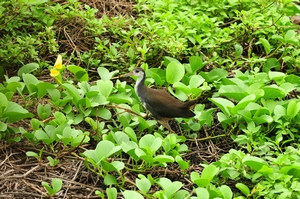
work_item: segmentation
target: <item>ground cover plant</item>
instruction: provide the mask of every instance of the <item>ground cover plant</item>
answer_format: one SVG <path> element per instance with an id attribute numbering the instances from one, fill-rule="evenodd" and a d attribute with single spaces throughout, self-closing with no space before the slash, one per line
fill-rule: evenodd
<path id="1" fill-rule="evenodd" d="M 218 1 L 174 0 L 162 1 L 146 0 L 113 2 L 107 1 L 5 1 L 1 2 L 0 35 L 0 121 L 1 157 L 0 196 L 19 198 L 174 198 L 237 198 L 300 198 L 299 174 L 300 168 L 299 132 L 300 120 L 299 32 L 298 19 L 299 9 L 298 2 L 285 1 Z M 147 72 L 146 82 L 147 86 L 160 89 L 165 89 L 177 98 L 183 101 L 200 97 L 200 103 L 193 107 L 195 117 L 187 119 L 177 118 L 170 125 L 177 133 L 170 133 L 155 121 L 141 105 L 134 90 L 135 79 L 121 76 L 138 66 Z"/>

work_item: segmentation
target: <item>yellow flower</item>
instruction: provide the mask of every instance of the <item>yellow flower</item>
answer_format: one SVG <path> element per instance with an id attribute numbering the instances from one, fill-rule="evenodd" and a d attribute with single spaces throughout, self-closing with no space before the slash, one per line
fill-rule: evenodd
<path id="1" fill-rule="evenodd" d="M 56 61 L 54 65 L 54 69 L 58 69 L 58 70 L 62 69 L 62 56 L 59 54 L 57 57 Z"/>
<path id="2" fill-rule="evenodd" d="M 55 77 L 56 77 L 61 73 L 59 71 L 55 69 L 51 69 L 50 72 L 50 76 Z"/>

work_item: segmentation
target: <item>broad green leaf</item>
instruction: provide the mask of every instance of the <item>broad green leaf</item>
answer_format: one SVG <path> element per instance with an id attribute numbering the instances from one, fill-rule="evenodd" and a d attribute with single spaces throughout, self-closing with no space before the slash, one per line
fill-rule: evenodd
<path id="1" fill-rule="evenodd" d="M 94 108 L 91 113 L 90 115 L 97 116 L 103 119 L 107 120 L 111 119 L 112 115 L 111 113 L 108 109 L 104 108 Z"/>
<path id="2" fill-rule="evenodd" d="M 219 68 L 215 68 L 217 69 L 214 69 L 208 72 L 200 72 L 200 74 L 206 81 L 207 82 L 209 83 L 220 80 L 222 78 L 223 78 L 227 77 L 228 73 L 226 70 Z"/>
<path id="3" fill-rule="evenodd" d="M 106 188 L 106 194 L 108 199 L 116 199 L 117 197 L 117 193 L 118 195 L 117 189 L 113 187 L 109 188 Z"/>
<path id="4" fill-rule="evenodd" d="M 287 112 L 286 112 L 288 117 L 291 118 L 293 118 L 299 113 L 300 109 L 300 102 L 298 102 L 295 100 L 291 100 L 288 104 L 287 108 Z"/>
<path id="5" fill-rule="evenodd" d="M 144 197 L 139 193 L 135 191 L 127 190 L 126 190 L 123 192 L 122 193 L 124 197 L 124 199 L 144 199 Z"/>
<path id="6" fill-rule="evenodd" d="M 269 115 L 262 115 L 258 116 L 253 116 L 253 121 L 257 124 L 269 123 L 273 122 L 273 118 Z"/>
<path id="7" fill-rule="evenodd" d="M 196 88 L 198 87 L 205 82 L 205 80 L 202 76 L 198 75 L 193 75 L 190 77 L 189 86 L 191 88 Z"/>
<path id="8" fill-rule="evenodd" d="M 261 89 L 263 89 L 265 93 L 264 98 L 269 98 L 273 99 L 277 98 L 281 99 L 281 98 L 285 97 L 285 93 L 284 90 L 276 85 L 268 85 L 270 86 L 266 86 Z"/>
<path id="9" fill-rule="evenodd" d="M 174 158 L 172 156 L 164 155 L 158 155 L 153 158 L 153 162 L 165 163 L 170 162 L 174 162 Z"/>
<path id="10" fill-rule="evenodd" d="M 104 184 L 107 186 L 113 185 L 118 183 L 117 182 L 116 177 L 110 174 L 106 174 L 104 177 Z"/>
<path id="11" fill-rule="evenodd" d="M 74 74 L 76 79 L 81 82 L 84 81 L 88 81 L 89 79 L 88 75 L 87 70 L 79 66 L 74 65 L 70 65 L 66 67 L 68 68 L 67 69 Z"/>
<path id="12" fill-rule="evenodd" d="M 228 109 L 229 106 L 230 108 L 234 107 L 234 104 L 230 101 L 226 99 L 220 98 L 210 98 L 209 100 L 213 102 L 216 106 L 220 108 L 223 113 L 227 116 L 231 115 L 230 114 L 229 110 Z"/>
<path id="13" fill-rule="evenodd" d="M 118 70 L 110 72 L 109 70 L 103 67 L 98 67 L 97 71 L 101 79 L 101 80 L 105 81 L 110 80 L 113 76 L 119 72 Z"/>
<path id="14" fill-rule="evenodd" d="M 113 84 L 112 81 L 108 80 L 107 81 L 99 80 L 98 79 L 97 84 L 98 88 L 100 92 L 103 96 L 107 98 L 111 93 L 113 88 Z"/>
<path id="15" fill-rule="evenodd" d="M 54 85 L 48 82 L 39 82 L 37 85 L 37 90 L 38 94 L 37 92 L 39 98 L 43 98 L 48 92 L 49 89 L 56 89 Z M 59 92 L 58 90 L 57 92 Z"/>
<path id="16" fill-rule="evenodd" d="M 26 118 L 30 118 L 30 117 L 34 116 L 34 115 L 30 113 L 25 109 L 18 104 L 14 102 L 8 101 L 7 104 L 6 108 L 4 109 L 2 113 L 2 118 L 6 118 L 9 123 L 15 122 Z M 6 104 L 6 102 L 4 99 L 4 104 Z M 3 109 L 3 107 L 1 108 Z M 1 102 L 2 104 L 2 101 Z"/>
<path id="17" fill-rule="evenodd" d="M 39 68 L 39 64 L 37 63 L 31 63 L 27 64 L 21 67 L 18 71 L 18 76 L 21 77 L 22 77 L 23 74 L 27 74 L 32 72 L 38 69 Z"/>
<path id="18" fill-rule="evenodd" d="M 129 136 L 123 132 L 118 131 L 112 134 L 116 143 L 120 145 L 124 142 L 124 143 L 128 143 L 129 141 Z"/>
<path id="19" fill-rule="evenodd" d="M 151 183 L 150 180 L 149 180 L 146 178 L 144 178 L 140 179 L 136 178 L 136 185 L 141 192 L 144 193 L 148 193 L 148 191 L 149 191 L 151 187 Z"/>
<path id="20" fill-rule="evenodd" d="M 40 104 L 38 104 L 37 109 L 38 116 L 43 120 L 47 119 L 50 115 L 51 113 L 51 108 L 50 104 L 45 104 L 45 106 L 44 106 Z"/>
<path id="21" fill-rule="evenodd" d="M 172 182 L 170 179 L 166 178 L 162 177 L 164 178 L 160 178 L 157 180 L 157 184 L 163 189 L 165 194 L 168 197 L 166 198 L 171 198 L 171 196 L 175 194 L 183 185 L 181 182 L 177 181 Z"/>
<path id="22" fill-rule="evenodd" d="M 1 115 L 4 110 L 8 105 L 8 100 L 6 96 L 1 92 L 0 93 L 0 102 L 1 100 L 0 107 L 0 113 Z"/>
<path id="23" fill-rule="evenodd" d="M 231 109 L 230 108 L 230 112 L 233 114 L 235 114 L 240 110 L 244 110 L 250 102 L 255 102 L 256 98 L 257 97 L 253 94 L 249 94 L 251 95 L 248 95 L 241 100 L 236 106 Z"/>
<path id="24" fill-rule="evenodd" d="M 236 44 L 234 45 L 235 51 L 235 57 L 237 58 L 241 56 L 243 52 L 243 48 L 240 44 Z"/>
<path id="25" fill-rule="evenodd" d="M 202 199 L 209 199 L 210 197 L 210 195 L 207 189 L 205 188 L 199 187 L 195 189 L 196 194 L 199 199 L 201 198 Z"/>
<path id="26" fill-rule="evenodd" d="M 287 75 L 285 79 L 285 81 L 291 83 L 295 85 L 300 86 L 300 77 L 296 75 L 292 74 L 288 75 Z"/>
<path id="27" fill-rule="evenodd" d="M 19 82 L 9 82 L 6 86 L 6 88 L 13 92 L 17 91 L 19 87 L 20 90 L 22 87 L 23 87 L 21 83 Z"/>
<path id="28" fill-rule="evenodd" d="M 53 191 L 56 193 L 62 188 L 62 180 L 60 179 L 54 178 L 53 177 L 52 182 Z"/>
<path id="29" fill-rule="evenodd" d="M 263 71 L 266 72 L 268 72 L 272 69 L 280 70 L 280 61 L 279 63 L 278 59 L 274 58 L 268 58 L 265 62 L 263 67 Z"/>
<path id="30" fill-rule="evenodd" d="M 297 162 L 293 163 L 292 165 L 284 166 L 281 168 L 279 172 L 283 174 L 290 175 L 291 175 L 295 178 L 300 178 L 300 164 Z"/>
<path id="31" fill-rule="evenodd" d="M 238 101 L 242 100 L 244 97 L 248 96 L 248 94 L 245 90 L 240 87 L 236 85 L 223 85 L 219 90 L 220 95 L 230 98 L 231 98 Z"/>
<path id="32" fill-rule="evenodd" d="M 160 138 L 155 138 L 152 134 L 148 134 L 144 136 L 140 139 L 139 144 L 140 148 L 151 149 L 151 150 L 153 153 L 159 149 L 162 145 L 162 139 Z"/>
<path id="33" fill-rule="evenodd" d="M 171 62 L 167 65 L 166 72 L 166 79 L 168 83 L 173 84 L 176 82 L 178 82 L 184 77 L 185 71 L 184 67 L 181 63 L 175 62 Z"/>
<path id="34" fill-rule="evenodd" d="M 7 130 L 7 124 L 0 121 L 0 132 L 3 132 Z"/>
<path id="35" fill-rule="evenodd" d="M 130 127 L 126 127 L 125 130 L 125 132 L 130 138 L 133 142 L 137 143 L 137 137 L 135 131 Z"/>
<path id="36" fill-rule="evenodd" d="M 250 194 L 250 190 L 245 184 L 241 183 L 237 183 L 236 185 L 236 189 L 237 188 L 246 196 L 248 196 Z"/>
<path id="37" fill-rule="evenodd" d="M 184 190 L 180 189 L 182 190 L 177 191 L 173 196 L 172 199 L 184 199 L 182 198 L 186 199 L 184 198 L 190 198 L 190 191 Z"/>
<path id="38" fill-rule="evenodd" d="M 255 170 L 256 171 L 260 170 L 264 164 L 265 165 L 268 166 L 268 164 L 261 158 L 253 156 L 246 156 L 242 161 L 243 164 L 248 166 Z"/>
<path id="39" fill-rule="evenodd" d="M 120 169 L 121 171 L 124 167 L 125 166 L 123 162 L 119 161 L 115 161 L 111 162 L 112 163 L 105 161 L 107 160 L 103 160 L 102 162 L 101 160 L 101 165 L 103 169 L 107 172 L 112 172 L 114 171 L 120 174 Z"/>
<path id="40" fill-rule="evenodd" d="M 287 43 L 294 44 L 296 45 L 299 41 L 297 37 L 296 36 L 297 33 L 293 30 L 291 29 L 287 31 L 284 37 L 284 38 Z"/>
<path id="41" fill-rule="evenodd" d="M 30 74 L 24 74 L 23 72 L 22 77 L 24 82 L 29 92 L 29 94 L 31 94 L 37 91 L 37 87 L 36 87 L 39 82 L 39 81 L 34 75 Z"/>
<path id="42" fill-rule="evenodd" d="M 197 70 L 201 69 L 204 65 L 202 61 L 201 57 L 197 56 L 191 56 L 189 59 L 190 66 L 192 71 L 191 72 L 191 73 L 195 73 Z"/>
<path id="43" fill-rule="evenodd" d="M 192 172 L 191 175 L 191 180 L 200 187 L 205 187 L 209 185 L 212 180 L 219 171 L 219 170 L 216 166 L 212 165 L 210 165 L 206 167 L 202 170 L 201 176 L 196 172 Z"/>
<path id="44" fill-rule="evenodd" d="M 188 169 L 190 164 L 188 163 L 190 162 L 185 161 L 181 158 L 182 157 L 178 155 L 178 156 L 175 157 L 175 161 L 176 161 L 182 170 L 187 170 Z"/>
<path id="45" fill-rule="evenodd" d="M 111 142 L 107 140 L 103 140 L 98 143 L 95 150 L 87 150 L 82 153 L 87 157 L 92 159 L 96 164 L 100 164 L 100 161 L 103 160 L 104 160 L 120 150 L 121 150 L 121 148 L 120 146 L 116 146 Z"/>
<path id="46" fill-rule="evenodd" d="M 232 199 L 233 194 L 230 188 L 230 187 L 227 186 L 227 185 L 223 185 L 220 187 L 219 188 L 222 193 L 224 199 Z"/>
<path id="47" fill-rule="evenodd" d="M 180 62 L 176 59 L 168 56 L 164 56 L 164 63 L 163 61 L 164 66 L 168 66 L 171 62 L 176 62 L 180 64 Z"/>
<path id="48" fill-rule="evenodd" d="M 78 90 L 74 85 L 66 83 L 64 83 L 63 82 L 62 87 L 66 89 L 68 93 L 73 99 L 73 100 L 75 103 L 76 105 L 78 102 L 81 98 L 81 96 Z"/>
<path id="49" fill-rule="evenodd" d="M 275 71 L 270 71 L 269 70 L 268 75 L 271 80 L 278 81 L 283 81 L 286 76 L 286 74 L 281 72 Z"/>
<path id="50" fill-rule="evenodd" d="M 259 38 L 260 43 L 262 44 L 267 55 L 271 52 L 271 48 L 272 48 L 268 40 L 267 40 L 263 38 Z"/>

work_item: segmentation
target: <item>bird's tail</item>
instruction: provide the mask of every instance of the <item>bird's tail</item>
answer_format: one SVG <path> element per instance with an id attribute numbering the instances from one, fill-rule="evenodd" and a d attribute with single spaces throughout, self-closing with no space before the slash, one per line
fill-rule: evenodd
<path id="1" fill-rule="evenodd" d="M 200 97 L 201 97 L 200 95 L 197 99 L 193 100 L 192 100 L 185 102 L 185 106 L 188 107 L 190 107 L 194 105 L 195 104 L 199 103 L 200 101 Z"/>

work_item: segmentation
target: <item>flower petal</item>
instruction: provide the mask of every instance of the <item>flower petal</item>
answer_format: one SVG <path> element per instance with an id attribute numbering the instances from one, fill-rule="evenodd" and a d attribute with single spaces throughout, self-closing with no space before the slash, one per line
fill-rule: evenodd
<path id="1" fill-rule="evenodd" d="M 59 54 L 57 57 L 56 61 L 54 65 L 54 69 L 62 69 L 62 56 Z"/>
<path id="2" fill-rule="evenodd" d="M 59 71 L 55 69 L 51 69 L 50 72 L 50 76 L 55 77 L 59 75 L 61 73 Z"/>

